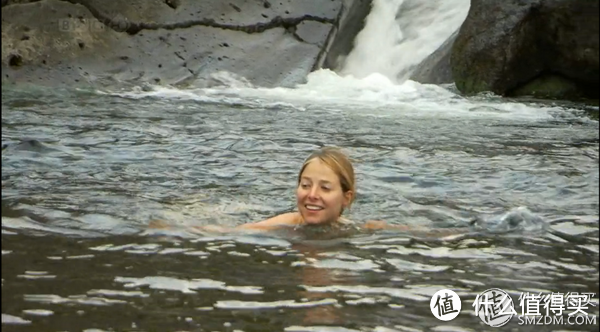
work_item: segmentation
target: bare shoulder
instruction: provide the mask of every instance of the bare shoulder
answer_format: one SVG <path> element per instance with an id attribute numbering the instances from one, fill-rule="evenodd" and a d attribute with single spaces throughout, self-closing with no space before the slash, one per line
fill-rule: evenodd
<path id="1" fill-rule="evenodd" d="M 246 224 L 239 226 L 239 228 L 245 229 L 264 230 L 268 230 L 283 226 L 293 226 L 301 223 L 301 215 L 297 212 L 290 212 L 273 217 L 259 222 Z"/>

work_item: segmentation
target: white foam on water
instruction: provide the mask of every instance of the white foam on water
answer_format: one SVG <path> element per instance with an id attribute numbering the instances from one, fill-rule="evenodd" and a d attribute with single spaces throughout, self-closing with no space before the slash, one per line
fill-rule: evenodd
<path id="1" fill-rule="evenodd" d="M 137 90 L 115 94 L 125 98 L 157 98 L 163 100 L 184 100 L 225 104 L 235 103 L 253 109 L 263 109 L 267 111 L 274 109 L 289 108 L 301 112 L 309 112 L 314 108 L 324 109 L 334 112 L 345 112 L 368 116 L 384 117 L 445 118 L 491 118 L 527 121 L 537 121 L 553 119 L 556 112 L 565 112 L 564 108 L 556 106 L 528 104 L 517 102 L 512 102 L 490 94 L 471 97 L 463 97 L 444 87 L 436 85 L 424 84 L 409 80 L 401 84 L 396 84 L 382 74 L 374 73 L 361 79 L 350 76 L 342 76 L 328 69 L 321 69 L 308 75 L 307 82 L 292 88 L 268 88 L 222 87 L 217 88 L 182 90 L 170 87 L 156 86 L 152 92 Z"/>

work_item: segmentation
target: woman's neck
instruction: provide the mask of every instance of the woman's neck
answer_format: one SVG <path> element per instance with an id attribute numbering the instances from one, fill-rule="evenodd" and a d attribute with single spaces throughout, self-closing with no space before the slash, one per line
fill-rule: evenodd
<path id="1" fill-rule="evenodd" d="M 342 216 L 335 220 L 320 223 L 316 224 L 312 224 L 306 223 L 303 217 L 299 214 L 298 215 L 298 219 L 296 223 L 297 225 L 306 226 L 325 226 L 329 225 L 332 226 L 336 226 L 338 225 L 352 223 L 350 220 Z"/>

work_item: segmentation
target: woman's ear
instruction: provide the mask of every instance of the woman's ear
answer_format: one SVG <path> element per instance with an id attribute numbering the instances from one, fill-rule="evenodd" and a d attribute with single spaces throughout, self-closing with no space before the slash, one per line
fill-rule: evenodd
<path id="1" fill-rule="evenodd" d="M 353 191 L 349 190 L 344 193 L 344 197 L 343 204 L 344 207 L 348 207 L 351 203 L 353 201 L 353 197 L 354 195 Z"/>

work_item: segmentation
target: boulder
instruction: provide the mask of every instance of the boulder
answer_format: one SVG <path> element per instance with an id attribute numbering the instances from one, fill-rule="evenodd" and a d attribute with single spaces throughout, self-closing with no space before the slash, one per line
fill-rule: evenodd
<path id="1" fill-rule="evenodd" d="M 452 74 L 458 89 L 465 94 L 473 94 L 486 91 L 490 91 L 500 95 L 536 94 L 540 97 L 560 99 L 598 98 L 599 60 L 599 36 L 598 1 L 564 0 L 472 0 L 469 13 L 454 43 L 451 54 Z"/>
<path id="2" fill-rule="evenodd" d="M 454 83 L 454 80 L 451 67 L 451 50 L 459 31 L 456 31 L 433 53 L 423 60 L 410 75 L 410 79 L 425 84 L 447 84 Z"/>
<path id="3" fill-rule="evenodd" d="M 336 71 L 341 69 L 344 62 L 344 58 L 351 52 L 354 47 L 354 42 L 356 37 L 365 26 L 365 21 L 371 10 L 372 4 L 372 0 L 346 0 L 343 9 L 343 15 L 339 22 L 339 30 L 343 32 L 338 34 L 333 40 L 321 67 Z"/>
<path id="4" fill-rule="evenodd" d="M 368 0 L 281 0 L 276 2 L 269 0 L 133 0 L 129 1 L 111 0 L 58 0 L 24 1 L 9 0 L 2 2 L 2 84 L 29 82 L 37 84 L 60 85 L 147 83 L 202 87 L 217 84 L 223 80 L 211 78 L 226 72 L 257 86 L 291 86 L 305 81 L 307 73 L 322 65 L 336 39 L 354 39 L 346 33 L 354 34 L 358 32 L 348 22 L 359 6 L 354 3 L 364 3 Z"/>

